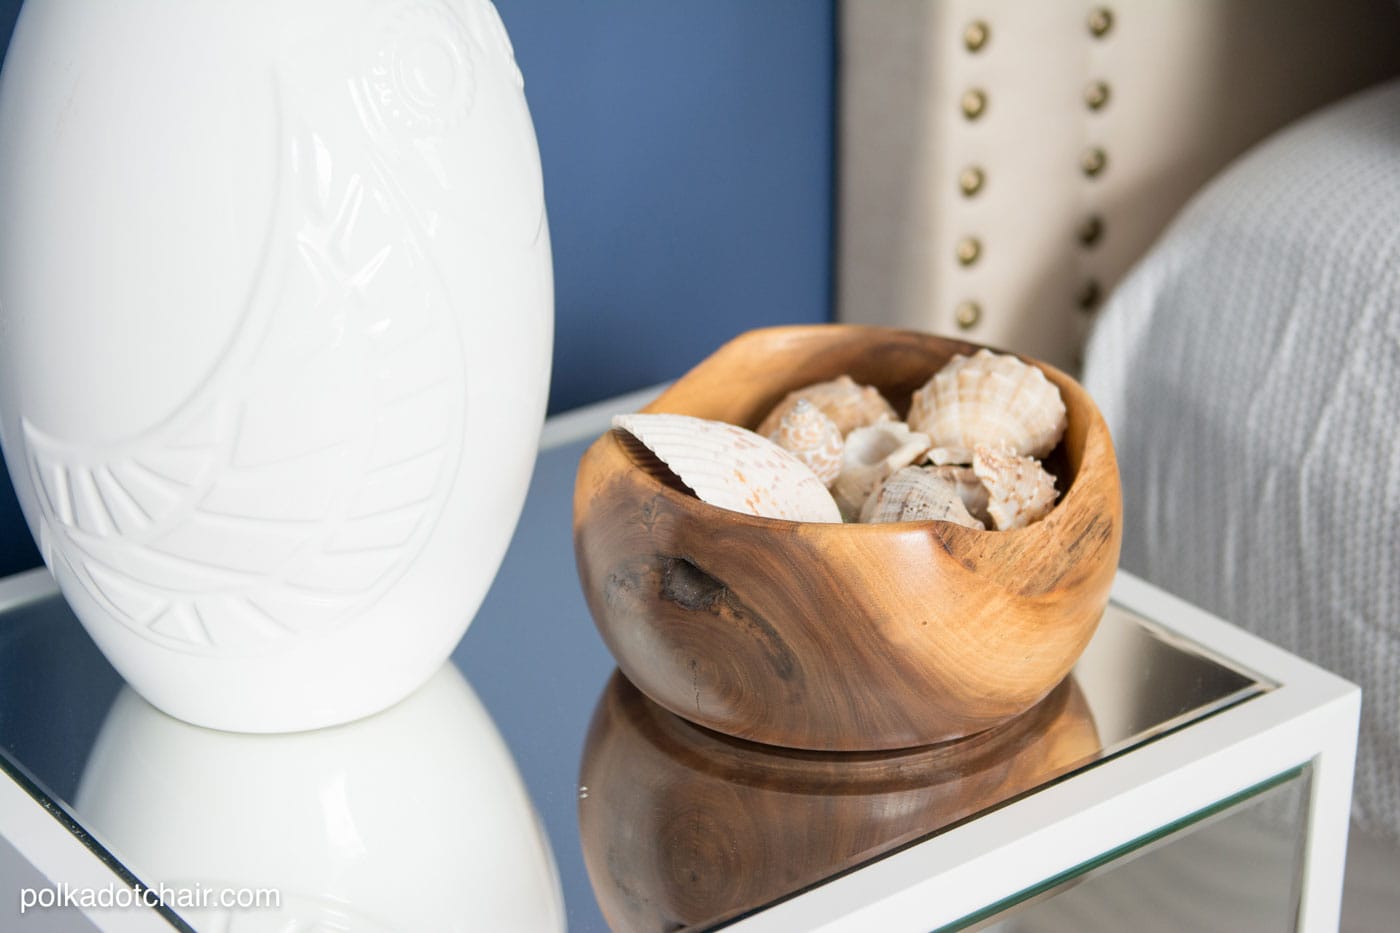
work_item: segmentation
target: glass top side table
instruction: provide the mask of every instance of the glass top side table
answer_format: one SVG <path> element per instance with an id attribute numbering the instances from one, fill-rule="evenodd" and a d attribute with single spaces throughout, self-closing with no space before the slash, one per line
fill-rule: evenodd
<path id="1" fill-rule="evenodd" d="M 573 474 L 581 452 L 615 412 L 644 400 L 632 396 L 550 420 L 521 524 L 493 589 L 449 665 L 421 692 L 386 714 L 332 730 L 269 739 L 207 732 L 165 718 L 122 686 L 40 570 L 0 582 L 0 835 L 50 880 L 76 889 L 139 884 L 171 895 L 159 909 L 86 910 L 103 929 L 271 928 L 294 917 L 348 929 L 571 928 L 800 930 L 1120 929 L 1125 921 L 1150 929 L 1236 929 L 1241 915 L 1265 928 L 1321 930 L 1336 926 L 1359 704 L 1356 688 L 1122 573 L 1100 630 L 1072 676 L 1042 704 L 1011 724 L 961 743 L 885 755 L 826 756 L 761 748 L 703 731 L 655 707 L 620 678 L 592 626 L 574 572 L 570 523 Z M 181 906 L 182 892 L 276 887 L 282 907 L 258 913 Z M 16 882 L 4 884 L 0 911 L 17 911 Z"/>

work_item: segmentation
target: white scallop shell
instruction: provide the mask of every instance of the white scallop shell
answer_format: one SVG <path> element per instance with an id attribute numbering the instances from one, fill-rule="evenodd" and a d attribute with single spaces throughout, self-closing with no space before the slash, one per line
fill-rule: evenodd
<path id="1" fill-rule="evenodd" d="M 1054 477 L 1045 470 L 1037 460 L 980 445 L 974 452 L 972 469 L 988 490 L 988 511 L 996 528 L 1000 530 L 1010 530 L 1027 526 L 1050 512 L 1058 496 Z"/>
<path id="2" fill-rule="evenodd" d="M 849 375 L 842 375 L 836 379 L 807 386 L 791 392 L 770 411 L 758 428 L 759 435 L 770 436 L 776 430 L 782 419 L 799 401 L 805 399 L 814 405 L 835 422 L 843 436 L 856 428 L 886 421 L 896 421 L 897 413 L 875 387 L 858 385 Z"/>
<path id="3" fill-rule="evenodd" d="M 871 493 L 861 511 L 860 521 L 875 523 L 934 520 L 947 521 L 982 531 L 986 526 L 970 514 L 953 484 L 937 476 L 928 468 L 909 466 L 897 471 L 885 480 Z"/>
<path id="4" fill-rule="evenodd" d="M 956 465 L 940 465 L 925 468 L 930 474 L 951 484 L 955 489 L 970 515 L 985 526 L 992 526 L 992 521 L 987 510 L 989 498 L 987 490 L 971 467 Z"/>
<path id="5" fill-rule="evenodd" d="M 1066 409 L 1058 388 L 1040 370 L 1011 355 L 996 354 L 984 349 L 970 356 L 957 355 L 913 395 L 908 420 L 912 428 L 929 435 L 934 449 L 929 458 L 936 464 L 970 464 L 975 447 L 982 445 L 1008 448 L 1020 456 L 1044 457 L 1061 439 L 1067 424 Z"/>
<path id="6" fill-rule="evenodd" d="M 774 443 L 793 454 L 810 468 L 828 488 L 840 472 L 844 447 L 843 435 L 834 421 L 806 399 L 799 399 L 797 403 L 782 419 L 777 429 L 769 437 Z"/>
<path id="7" fill-rule="evenodd" d="M 843 515 L 849 520 L 855 520 L 867 498 L 878 484 L 896 471 L 917 461 L 929 450 L 930 442 L 926 435 L 911 431 L 904 422 L 886 421 L 855 429 L 846 436 L 841 472 L 833 484 L 831 491 Z"/>
<path id="8" fill-rule="evenodd" d="M 674 414 L 628 414 L 614 416 L 612 425 L 634 436 L 686 484 L 703 501 L 722 508 L 753 515 L 797 521 L 838 523 L 843 519 L 831 495 L 810 468 L 788 452 L 762 436 L 731 424 Z"/>

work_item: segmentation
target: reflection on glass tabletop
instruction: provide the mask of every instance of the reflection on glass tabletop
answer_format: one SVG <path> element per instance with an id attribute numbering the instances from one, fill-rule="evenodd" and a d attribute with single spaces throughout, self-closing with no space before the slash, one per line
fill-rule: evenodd
<path id="1" fill-rule="evenodd" d="M 0 764 L 33 794 L 47 798 L 87 833 L 121 878 L 151 885 L 277 888 L 283 916 L 362 929 L 436 929 L 465 912 L 480 929 L 534 928 L 676 930 L 720 925 L 961 823 L 1270 688 L 1268 684 L 1114 604 L 1072 676 L 1023 717 L 963 741 L 899 752 L 834 755 L 757 746 L 700 729 L 653 705 L 617 672 L 590 620 L 575 574 L 571 530 L 572 479 L 585 442 L 542 450 L 519 528 L 493 588 L 451 661 L 422 690 L 384 714 L 334 729 L 283 736 L 244 736 L 201 729 L 167 718 L 123 685 L 56 594 L 21 602 L 0 614 Z M 174 925 L 218 926 L 217 910 L 173 910 Z"/>

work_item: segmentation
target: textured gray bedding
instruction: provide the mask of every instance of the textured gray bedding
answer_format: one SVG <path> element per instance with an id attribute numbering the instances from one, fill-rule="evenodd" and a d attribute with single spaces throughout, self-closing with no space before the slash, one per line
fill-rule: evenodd
<path id="1" fill-rule="evenodd" d="M 1362 685 L 1364 692 L 1354 817 L 1377 835 L 1400 844 L 1400 82 L 1392 82 L 1335 105 L 1281 132 L 1242 158 L 1198 195 L 1117 291 L 1093 334 L 1086 357 L 1085 383 L 1102 407 L 1115 437 L 1125 489 L 1124 567 Z"/>

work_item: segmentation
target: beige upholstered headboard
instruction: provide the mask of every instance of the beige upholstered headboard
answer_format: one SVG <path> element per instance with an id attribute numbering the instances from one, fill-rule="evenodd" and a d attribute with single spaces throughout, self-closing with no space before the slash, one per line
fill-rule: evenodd
<path id="1" fill-rule="evenodd" d="M 1101 4 L 1053 0 L 842 0 L 841 22 L 837 316 L 840 320 L 892 324 L 966 336 L 1074 367 L 1094 309 L 1194 191 L 1243 149 L 1299 115 L 1400 71 L 1400 9 L 1389 0 L 1122 0 Z"/>

